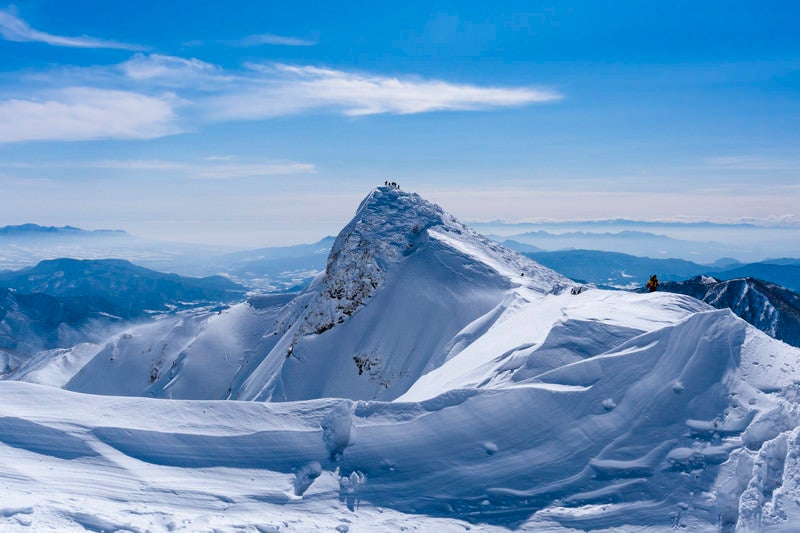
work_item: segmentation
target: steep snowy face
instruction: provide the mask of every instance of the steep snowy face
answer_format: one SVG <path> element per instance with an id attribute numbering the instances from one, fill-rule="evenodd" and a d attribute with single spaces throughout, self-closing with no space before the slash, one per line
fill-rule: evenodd
<path id="1" fill-rule="evenodd" d="M 427 230 L 433 226 L 460 225 L 454 218 L 445 214 L 440 207 L 423 200 L 418 195 L 406 193 L 392 187 L 381 187 L 371 192 L 361 203 L 354 218 L 338 235 L 330 253 L 320 292 L 316 316 L 308 317 L 315 330 L 320 332 L 342 322 L 366 302 L 384 281 L 386 271 L 418 247 L 427 236 Z"/>
<path id="2" fill-rule="evenodd" d="M 434 204 L 423 199 L 417 194 L 386 186 L 375 189 L 361 202 L 353 219 L 339 234 L 331 250 L 324 274 L 313 283 L 308 292 L 314 296 L 299 299 L 296 306 L 306 310 L 298 334 L 321 333 L 344 321 L 366 303 L 386 280 L 389 271 L 406 258 L 425 246 L 432 239 L 491 267 L 501 276 L 509 278 L 513 284 L 524 285 L 541 293 L 559 292 L 570 284 L 569 280 L 542 266 L 483 237 Z M 298 316 L 291 316 L 287 323 L 294 323 Z"/>
<path id="3" fill-rule="evenodd" d="M 415 195 L 387 186 L 372 191 L 359 207 L 353 220 L 344 228 L 334 243 L 325 271 L 283 311 L 274 334 L 281 338 L 233 398 L 242 399 L 294 400 L 325 397 L 391 400 L 406 391 L 421 375 L 437 367 L 466 346 L 478 334 L 461 334 L 476 320 L 486 328 L 513 302 L 534 300 L 562 291 L 572 283 L 562 276 L 477 234 L 435 205 Z"/>

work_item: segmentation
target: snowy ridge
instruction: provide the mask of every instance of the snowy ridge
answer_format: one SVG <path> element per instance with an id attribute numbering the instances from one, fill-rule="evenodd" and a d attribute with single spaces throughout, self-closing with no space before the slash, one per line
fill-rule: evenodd
<path id="1" fill-rule="evenodd" d="M 795 500 L 800 493 L 798 453 L 798 351 L 761 334 L 727 311 L 705 310 L 672 325 L 639 335 L 607 352 L 547 371 L 535 380 L 502 388 L 453 390 L 421 402 L 356 402 L 342 398 L 283 403 L 156 400 L 86 396 L 14 382 L 0 382 L 3 412 L 0 422 L 0 478 L 7 490 L 0 524 L 28 523 L 38 529 L 93 526 L 99 519 L 106 529 L 194 531 L 235 524 L 248 531 L 267 520 L 276 531 L 330 529 L 346 523 L 349 531 L 395 531 L 402 524 L 423 529 L 463 530 L 465 519 L 478 531 L 570 531 L 611 528 L 663 531 L 673 527 L 694 531 L 749 531 L 796 523 L 800 516 Z"/>
<path id="2" fill-rule="evenodd" d="M 568 279 L 476 233 L 437 206 L 413 194 L 391 187 L 380 187 L 371 192 L 360 205 L 353 220 L 338 235 L 330 254 L 326 270 L 283 311 L 276 332 L 281 336 L 268 355 L 233 397 L 239 399 L 299 400 L 329 396 L 391 400 L 405 392 L 423 374 L 437 367 L 465 346 L 466 340 L 475 336 L 461 333 L 475 320 L 488 326 L 516 300 L 528 301 L 563 292 L 571 283 Z"/>
<path id="3" fill-rule="evenodd" d="M 706 311 L 708 307 L 695 299 L 668 294 L 634 295 L 624 292 L 591 290 L 576 296 L 565 294 L 549 296 L 532 304 L 519 299 L 494 321 L 490 331 L 475 335 L 470 342 L 439 367 L 422 376 L 399 400 L 404 401 L 419 401 L 434 397 L 446 389 L 491 388 L 504 388 L 515 384 L 539 381 L 539 376 L 550 370 L 611 351 L 623 343 L 640 335 L 675 324 L 698 312 Z"/>
<path id="4" fill-rule="evenodd" d="M 301 298 L 294 306 L 305 310 L 297 315 L 288 314 L 285 324 L 295 324 L 298 318 L 303 322 L 295 334 L 321 333 L 343 322 L 366 303 L 384 282 L 388 271 L 433 238 L 495 268 L 499 274 L 512 278 L 518 283 L 524 280 L 521 274 L 527 272 L 532 282 L 526 285 L 544 293 L 562 291 L 571 282 L 554 272 L 478 234 L 435 205 L 412 193 L 387 186 L 374 189 L 361 203 L 353 219 L 338 235 L 331 250 L 325 271 L 306 293 L 312 293 L 312 297 Z"/>

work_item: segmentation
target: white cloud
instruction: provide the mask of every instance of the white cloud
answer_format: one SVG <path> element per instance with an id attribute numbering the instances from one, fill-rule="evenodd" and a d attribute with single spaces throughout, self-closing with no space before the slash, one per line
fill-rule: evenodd
<path id="1" fill-rule="evenodd" d="M 451 83 L 439 80 L 405 79 L 375 75 L 359 74 L 310 66 L 275 65 L 249 65 L 255 73 L 235 90 L 212 99 L 209 103 L 210 112 L 219 119 L 259 119 L 302 112 L 314 109 L 335 111 L 350 116 L 358 116 L 387 113 L 394 114 L 409 114 L 439 111 L 470 111 L 512 107 L 558 100 L 564 97 L 556 91 L 524 87 L 483 87 L 475 85 Z"/>
<path id="2" fill-rule="evenodd" d="M 293 161 L 262 161 L 247 163 L 210 163 L 196 164 L 185 162 L 161 160 L 104 160 L 90 163 L 85 165 L 93 168 L 138 171 L 163 171 L 174 170 L 187 177 L 195 179 L 228 179 L 287 175 L 306 174 L 316 172 L 316 168 L 313 164 Z"/>
<path id="3" fill-rule="evenodd" d="M 155 97 L 124 91 L 99 89 L 84 87 L 72 87 L 51 92 L 43 99 L 11 99 L 0 101 L 0 142 L 11 142 L 37 140 L 65 140 L 70 141 L 100 139 L 149 139 L 178 132 L 174 122 L 176 117 L 173 107 L 173 97 Z"/>
<path id="4" fill-rule="evenodd" d="M 206 165 L 196 167 L 191 177 L 199 179 L 225 179 L 249 177 L 259 177 L 285 175 L 303 174 L 312 173 L 316 171 L 314 164 L 294 162 L 278 163 L 243 164 L 235 165 Z"/>
<path id="5" fill-rule="evenodd" d="M 40 42 L 55 46 L 83 48 L 105 48 L 131 50 L 144 50 L 141 46 L 99 39 L 86 36 L 74 37 L 59 36 L 39 31 L 32 28 L 24 21 L 7 10 L 0 10 L 0 34 L 5 40 L 17 42 Z"/>
<path id="6" fill-rule="evenodd" d="M 761 171 L 784 170 L 796 170 L 800 169 L 800 162 L 786 159 L 751 156 L 725 156 L 723 157 L 710 157 L 705 159 L 706 165 L 710 168 L 724 170 Z"/>
<path id="7" fill-rule="evenodd" d="M 186 168 L 186 164 L 179 162 L 160 160 L 102 160 L 88 163 L 85 166 L 93 168 L 123 170 L 182 170 Z"/>
<path id="8" fill-rule="evenodd" d="M 313 46 L 317 44 L 316 41 L 267 33 L 250 35 L 237 40 L 229 41 L 220 41 L 221 43 L 233 46 L 251 47 L 255 46 L 268 45 L 293 46 Z"/>
<path id="9" fill-rule="evenodd" d="M 183 85 L 187 85 L 197 78 L 207 79 L 222 73 L 221 69 L 209 63 L 196 59 L 186 59 L 178 57 L 155 54 L 136 54 L 133 58 L 121 64 L 120 68 L 127 77 L 139 81 L 157 81 L 161 82 L 170 81 Z"/>
<path id="10" fill-rule="evenodd" d="M 227 70 L 204 61 L 157 54 L 137 54 L 121 64 L 101 67 L 69 67 L 18 76 L 16 90 L 4 90 L 8 96 L 0 100 L 0 143 L 27 140 L 68 140 L 153 138 L 181 131 L 179 124 L 194 130 L 210 123 L 241 120 L 258 120 L 303 113 L 331 113 L 355 116 L 382 114 L 411 114 L 441 111 L 471 111 L 509 108 L 559 100 L 564 97 L 556 91 L 531 87 L 481 86 L 414 77 L 392 77 L 375 74 L 356 73 L 326 68 L 280 64 L 251 64 L 240 70 Z"/>

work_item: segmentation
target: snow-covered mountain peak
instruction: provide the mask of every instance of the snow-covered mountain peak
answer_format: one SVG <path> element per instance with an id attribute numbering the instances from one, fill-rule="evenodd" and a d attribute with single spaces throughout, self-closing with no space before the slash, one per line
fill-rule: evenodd
<path id="1" fill-rule="evenodd" d="M 342 312 L 347 315 L 358 308 L 384 280 L 385 272 L 389 270 L 404 257 L 414 252 L 428 237 L 427 230 L 433 227 L 439 227 L 458 232 L 465 228 L 453 217 L 447 214 L 438 206 L 424 200 L 416 194 L 405 192 L 393 187 L 379 187 L 371 192 L 360 204 L 355 216 L 338 235 L 330 253 L 324 279 L 326 292 L 329 297 L 342 301 Z"/>
<path id="2" fill-rule="evenodd" d="M 435 204 L 425 200 L 415 193 L 406 192 L 392 186 L 383 186 L 375 189 L 361 202 L 354 217 L 338 235 L 331 250 L 325 271 L 309 288 L 296 305 L 305 311 L 304 325 L 296 332 L 300 335 L 322 332 L 345 320 L 367 302 L 401 261 L 431 246 L 447 248 L 465 258 L 465 263 L 474 262 L 491 271 L 508 286 L 522 285 L 543 294 L 562 291 L 570 282 L 566 278 L 480 235 Z M 296 323 L 297 315 L 292 314 L 288 323 Z"/>
<path id="3" fill-rule="evenodd" d="M 559 293 L 572 284 L 567 278 L 478 234 L 436 205 L 414 194 L 389 186 L 374 189 L 359 205 L 356 214 L 335 239 L 325 270 L 304 291 L 281 311 L 274 329 L 267 334 L 274 344 L 262 363 L 245 381 L 235 397 L 239 399 L 303 399 L 330 396 L 339 397 L 393 399 L 405 391 L 421 376 L 459 352 L 472 334 L 458 335 L 475 320 L 490 324 L 515 302 L 537 300 L 549 294 Z M 311 371 L 320 379 L 305 379 Z"/>

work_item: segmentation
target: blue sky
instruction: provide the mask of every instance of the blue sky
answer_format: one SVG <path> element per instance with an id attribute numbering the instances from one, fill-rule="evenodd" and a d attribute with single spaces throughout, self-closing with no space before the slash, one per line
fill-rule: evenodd
<path id="1" fill-rule="evenodd" d="M 791 1 L 741 2 L 638 1 L 526 2 L 129 2 L 35 0 L 0 5 L 0 225 L 28 222 L 96 228 L 120 228 L 145 237 L 246 246 L 308 242 L 338 231 L 370 188 L 390 177 L 466 220 L 633 219 L 800 222 L 800 6 Z"/>

